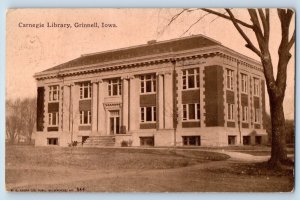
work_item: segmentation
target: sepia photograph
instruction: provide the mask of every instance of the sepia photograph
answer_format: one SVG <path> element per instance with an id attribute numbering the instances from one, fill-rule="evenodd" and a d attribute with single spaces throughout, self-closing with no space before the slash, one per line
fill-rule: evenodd
<path id="1" fill-rule="evenodd" d="M 295 108 L 295 10 L 283 8 L 92 8 L 60 8 L 50 9 L 16 8 L 7 10 L 6 17 L 5 167 L 5 184 L 7 192 L 293 192 L 295 183 Z"/>

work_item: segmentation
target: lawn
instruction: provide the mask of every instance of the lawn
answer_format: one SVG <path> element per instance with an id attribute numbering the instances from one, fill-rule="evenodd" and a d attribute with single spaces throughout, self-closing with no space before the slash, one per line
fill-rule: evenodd
<path id="1" fill-rule="evenodd" d="M 151 191 L 155 192 L 206 191 L 291 191 L 293 187 L 293 175 L 291 172 L 278 174 L 270 172 L 262 174 L 258 174 L 252 173 L 256 170 L 244 170 L 247 173 L 237 173 L 242 169 L 248 169 L 250 166 L 241 165 L 228 160 L 228 155 L 202 150 L 177 149 L 159 149 L 151 148 L 147 149 L 127 148 L 71 148 L 49 147 L 15 146 L 6 146 L 6 188 L 10 191 L 95 191 L 122 192 L 135 191 L 146 192 Z M 256 167 L 251 165 L 251 169 Z"/>

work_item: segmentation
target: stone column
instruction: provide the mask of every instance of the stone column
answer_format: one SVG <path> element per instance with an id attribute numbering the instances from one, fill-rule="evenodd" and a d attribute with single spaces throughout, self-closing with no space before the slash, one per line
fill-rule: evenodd
<path id="1" fill-rule="evenodd" d="M 92 135 L 93 135 L 97 134 L 98 128 L 98 80 L 94 80 L 93 82 L 92 80 L 92 98 L 91 113 L 92 117 L 91 115 L 92 131 Z"/>
<path id="2" fill-rule="evenodd" d="M 158 97 L 158 101 L 156 105 L 158 106 L 158 129 L 164 129 L 165 125 L 164 118 L 164 78 L 163 74 L 159 73 L 158 76 L 158 91 L 157 89 Z"/>
<path id="3" fill-rule="evenodd" d="M 140 83 L 138 78 L 132 77 L 128 80 L 130 81 L 129 84 L 129 131 L 134 131 L 139 129 L 139 118 L 140 102 L 139 98 L 140 92 Z"/>
<path id="4" fill-rule="evenodd" d="M 71 85 L 69 84 L 63 86 L 63 112 L 62 116 L 63 128 L 62 128 L 64 132 L 69 132 L 70 130 L 70 99 L 71 95 L 70 97 L 71 91 L 70 93 Z"/>
<path id="5" fill-rule="evenodd" d="M 172 85 L 173 80 L 172 76 L 172 72 L 166 72 L 164 76 L 164 116 L 165 128 L 168 129 L 173 129 L 173 117 L 174 113 L 173 104 L 173 83 Z"/>
<path id="6" fill-rule="evenodd" d="M 104 107 L 103 102 L 104 104 L 105 91 L 106 93 L 105 87 L 105 83 L 101 80 L 99 80 L 98 87 L 98 120 L 98 131 L 100 135 L 106 135 L 106 120 L 105 116 L 106 116 Z"/>
<path id="7" fill-rule="evenodd" d="M 128 92 L 129 86 L 129 82 L 128 77 L 123 77 L 122 80 L 122 113 L 122 121 L 121 132 L 122 134 L 126 134 L 128 130 L 128 118 L 129 100 L 129 96 Z"/>

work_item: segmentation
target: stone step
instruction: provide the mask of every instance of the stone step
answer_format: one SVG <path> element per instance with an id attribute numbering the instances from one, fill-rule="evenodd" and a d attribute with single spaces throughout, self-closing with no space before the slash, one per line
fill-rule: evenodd
<path id="1" fill-rule="evenodd" d="M 86 139 L 87 140 L 83 143 L 83 147 L 97 147 L 106 146 L 104 147 L 110 146 L 114 146 L 115 144 L 115 137 L 113 136 L 90 136 L 90 137 Z"/>

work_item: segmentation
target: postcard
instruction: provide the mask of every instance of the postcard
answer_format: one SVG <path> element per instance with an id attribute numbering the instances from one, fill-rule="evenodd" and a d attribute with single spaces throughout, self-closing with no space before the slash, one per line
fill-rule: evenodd
<path id="1" fill-rule="evenodd" d="M 292 192 L 294 187 L 295 127 L 294 123 L 295 51 L 295 10 L 271 8 L 256 9 L 175 8 L 133 8 L 57 9 L 8 9 L 6 29 L 6 129 L 5 176 L 6 190 L 10 192 Z"/>

